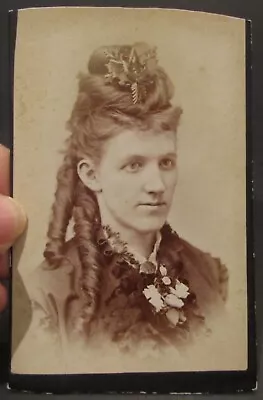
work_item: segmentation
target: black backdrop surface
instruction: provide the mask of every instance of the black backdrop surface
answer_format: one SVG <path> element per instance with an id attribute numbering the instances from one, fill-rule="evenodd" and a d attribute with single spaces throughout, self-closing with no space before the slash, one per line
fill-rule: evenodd
<path id="1" fill-rule="evenodd" d="M 263 111 L 263 35 L 263 0 L 193 0 L 155 1 L 101 1 L 73 0 L 69 1 L 47 0 L 32 1 L 20 0 L 1 0 L 0 5 L 0 143 L 10 146 L 10 113 L 8 70 L 8 18 L 7 11 L 11 9 L 47 6 L 72 6 L 76 5 L 83 6 L 91 5 L 110 6 L 138 6 L 145 7 L 149 6 L 196 10 L 240 17 L 252 20 L 253 54 L 252 99 L 252 116 L 254 175 L 255 194 L 254 207 L 254 230 L 256 261 L 256 280 L 257 314 L 258 353 L 259 375 L 259 390 L 255 393 L 247 394 L 208 396 L 199 396 L 199 398 L 211 398 L 218 400 L 222 398 L 229 399 L 239 396 L 244 399 L 263 398 L 263 375 L 261 365 L 263 361 L 262 351 L 263 335 L 263 292 L 261 286 L 263 279 L 263 269 L 261 265 L 263 261 L 263 246 L 261 246 L 261 240 L 263 236 Z M 7 365 L 6 353 L 8 333 L 8 312 L 0 316 L 0 398 L 3 399 L 23 396 L 33 398 L 41 396 L 18 393 L 10 393 L 5 388 L 4 378 Z M 78 395 L 69 395 L 70 399 L 75 399 Z M 175 394 L 174 398 L 182 398 L 183 396 Z M 161 399 L 169 396 L 154 396 Z M 188 399 L 197 398 L 194 396 L 187 396 Z M 105 398 L 101 395 L 95 397 Z"/>

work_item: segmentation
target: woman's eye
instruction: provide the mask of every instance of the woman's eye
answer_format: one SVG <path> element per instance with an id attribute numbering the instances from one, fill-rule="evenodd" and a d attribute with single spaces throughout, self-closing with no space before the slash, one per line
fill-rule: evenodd
<path id="1" fill-rule="evenodd" d="M 129 172 L 136 172 L 140 170 L 143 166 L 144 165 L 140 162 L 132 162 L 130 163 L 125 166 L 125 170 Z"/>
<path id="2" fill-rule="evenodd" d="M 161 168 L 168 170 L 173 169 L 175 165 L 175 161 L 171 159 L 168 158 L 166 159 L 161 160 L 160 164 Z"/>

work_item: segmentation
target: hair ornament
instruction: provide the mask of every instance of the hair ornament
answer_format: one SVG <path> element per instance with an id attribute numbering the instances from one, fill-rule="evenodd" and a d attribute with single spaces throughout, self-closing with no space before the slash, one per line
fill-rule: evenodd
<path id="1" fill-rule="evenodd" d="M 157 61 L 156 48 L 150 48 L 146 43 L 136 43 L 132 46 L 116 46 L 103 50 L 107 60 L 105 65 L 107 69 L 107 73 L 105 75 L 105 81 L 109 84 L 116 84 L 123 89 L 127 89 L 131 90 L 132 100 L 134 104 L 140 103 L 145 101 L 150 88 L 155 84 L 157 65 Z"/>

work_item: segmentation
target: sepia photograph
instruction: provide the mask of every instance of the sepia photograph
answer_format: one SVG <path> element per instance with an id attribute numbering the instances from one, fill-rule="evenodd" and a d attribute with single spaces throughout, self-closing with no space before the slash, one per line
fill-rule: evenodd
<path id="1" fill-rule="evenodd" d="M 12 331 L 11 372 L 17 374 L 70 374 L 191 371 L 245 371 L 248 365 L 246 190 L 246 24 L 242 19 L 189 11 L 150 9 L 83 7 L 24 9 L 18 12 L 14 68 L 13 196 L 28 210 L 28 228 L 13 248 Z"/>

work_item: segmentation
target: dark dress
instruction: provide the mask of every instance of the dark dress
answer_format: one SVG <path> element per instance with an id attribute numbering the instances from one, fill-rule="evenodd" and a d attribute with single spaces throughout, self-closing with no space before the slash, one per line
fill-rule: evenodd
<path id="1" fill-rule="evenodd" d="M 64 260 L 57 269 L 49 269 L 46 261 L 36 270 L 28 288 L 34 311 L 39 317 L 39 328 L 51 333 L 67 346 L 76 341 L 82 341 L 88 344 L 104 338 L 118 345 L 121 350 L 126 353 L 133 350 L 141 341 L 152 342 L 152 349 L 164 346 L 173 346 L 181 350 L 190 345 L 198 335 L 209 335 L 214 320 L 224 315 L 225 302 L 227 297 L 228 272 L 225 266 L 216 258 L 196 248 L 181 238 L 166 224 L 162 229 L 162 238 L 157 255 L 158 264 L 164 266 L 172 283 L 180 281 L 189 287 L 189 294 L 184 301 L 184 318 L 176 324 L 171 323 L 164 312 L 157 312 L 143 293 L 144 288 L 154 284 L 156 277 L 155 273 L 141 273 L 132 255 L 114 251 L 100 229 L 96 235 L 96 243 L 104 261 L 101 278 L 101 287 L 98 302 L 98 307 L 91 321 L 80 335 L 76 329 L 78 317 L 81 311 L 83 298 L 81 289 L 82 275 L 82 267 L 75 237 L 66 244 Z"/>

